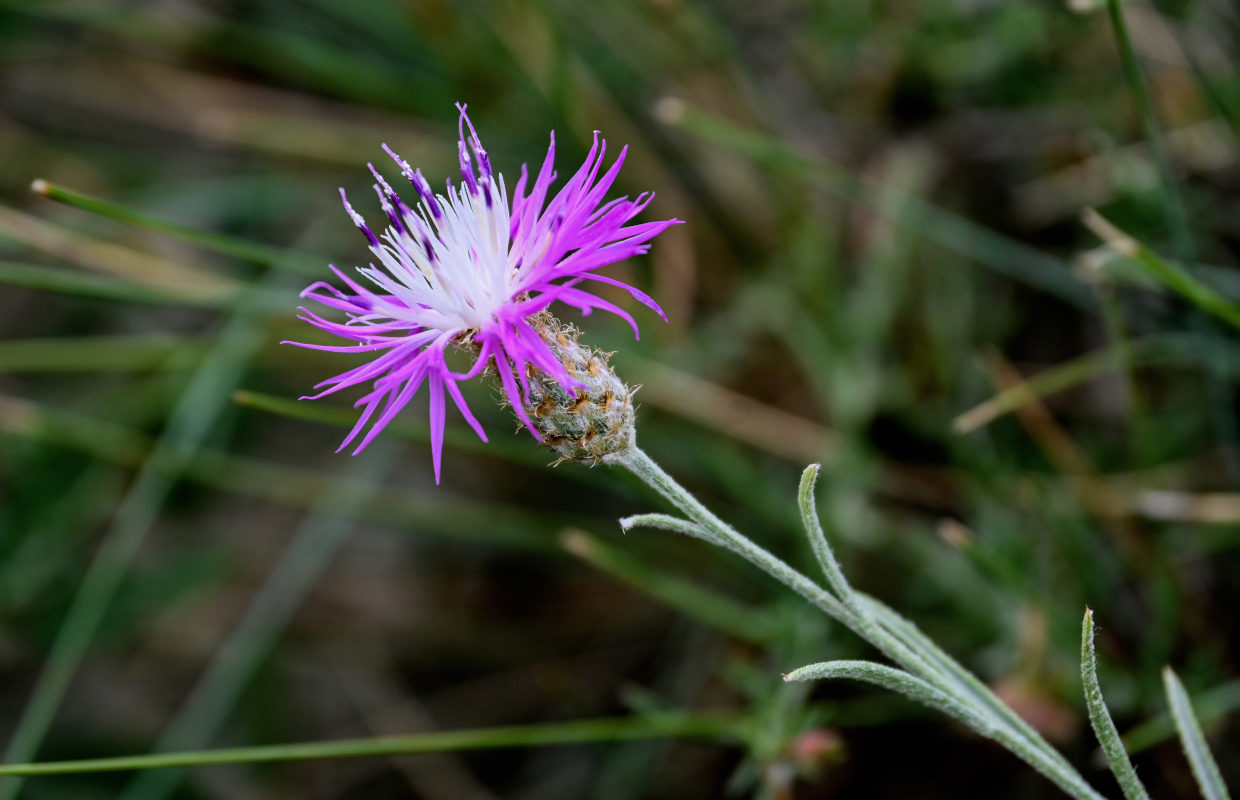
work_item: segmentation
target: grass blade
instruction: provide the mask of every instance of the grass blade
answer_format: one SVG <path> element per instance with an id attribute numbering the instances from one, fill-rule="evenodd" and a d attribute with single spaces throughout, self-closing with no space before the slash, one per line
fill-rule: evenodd
<path id="1" fill-rule="evenodd" d="M 181 294 L 200 295 L 215 299 L 235 296 L 244 286 L 237 280 L 190 265 L 78 232 L 31 215 L 0 205 L 0 234 L 32 248 L 91 270 L 97 270 L 136 283 Z"/>
<path id="2" fill-rule="evenodd" d="M 1170 667 L 1166 667 L 1163 672 L 1164 684 L 1171 712 L 1176 724 L 1184 751 L 1204 798 L 1208 800 L 1230 800 L 1230 796 L 1221 776 L 1218 766 L 1210 752 L 1183 685 Z"/>
<path id="3" fill-rule="evenodd" d="M 105 300 L 160 305 L 187 305 L 208 308 L 221 308 L 235 305 L 236 297 L 212 293 L 206 294 L 152 286 L 112 277 L 50 267 L 0 260 L 0 283 L 60 293 Z M 288 308 L 290 304 L 286 299 L 281 307 Z"/>
<path id="4" fill-rule="evenodd" d="M 155 368 L 185 368 L 201 360 L 206 343 L 189 337 L 167 334 L 151 335 L 124 335 L 0 340 L 0 373 L 30 372 L 140 370 Z"/>
<path id="5" fill-rule="evenodd" d="M 164 220 L 126 208 L 102 199 L 90 196 L 42 179 L 36 179 L 31 185 L 31 190 L 50 199 L 90 213 L 186 241 L 208 250 L 260 265 L 312 275 L 320 275 L 324 272 L 322 260 L 308 253 L 292 252 L 282 248 L 276 248 L 213 232 L 204 231 Z"/>
<path id="6" fill-rule="evenodd" d="M 1230 301 L 1214 289 L 1202 283 L 1179 266 L 1163 259 L 1139 241 L 1121 230 L 1093 209 L 1087 209 L 1082 216 L 1083 223 L 1118 253 L 1130 259 L 1163 284 L 1203 310 L 1240 329 L 1240 307 Z"/>
<path id="7" fill-rule="evenodd" d="M 1148 795 L 1134 769 L 1105 703 L 1098 680 L 1092 611 L 1087 608 L 1083 619 L 1081 639 L 1081 672 L 1086 702 L 1091 724 L 1106 756 L 1111 770 L 1115 776 L 1127 800 L 1148 800 Z"/>
<path id="8" fill-rule="evenodd" d="M 1017 411 L 1028 405 L 1108 374 L 1139 366 L 1161 367 L 1198 364 L 1204 360 L 1203 351 L 1210 343 L 1196 334 L 1157 334 L 1134 340 L 1125 341 L 1063 362 L 1024 379 L 1020 383 L 1000 391 L 993 396 L 956 417 L 952 423 L 953 432 L 967 434 L 986 426 L 998 418 Z M 1226 367 L 1226 375 L 1240 374 L 1240 360 L 1233 357 Z"/>
<path id="9" fill-rule="evenodd" d="M 1126 80 L 1133 95 L 1142 124 L 1147 142 L 1156 164 L 1160 178 L 1162 205 L 1170 227 L 1178 258 L 1186 265 L 1194 261 L 1194 248 L 1188 215 L 1178 189 L 1158 123 L 1156 113 L 1129 34 L 1119 0 L 1106 0 L 1108 12 L 1115 35 Z"/>

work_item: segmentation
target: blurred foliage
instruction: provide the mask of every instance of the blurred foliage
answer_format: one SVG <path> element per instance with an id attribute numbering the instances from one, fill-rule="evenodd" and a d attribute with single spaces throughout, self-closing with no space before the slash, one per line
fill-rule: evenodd
<path id="1" fill-rule="evenodd" d="M 22 785 L 26 797 L 711 798 L 730 792 L 771 797 L 1055 797 L 1054 789 L 1006 755 L 904 701 L 849 685 L 785 686 L 778 674 L 808 661 L 866 656 L 865 648 L 726 555 L 649 531 L 620 536 L 615 518 L 654 507 L 655 499 L 618 474 L 567 464 L 555 469 L 478 384 L 469 398 L 494 442 L 450 430 L 442 487 L 433 486 L 420 405 L 410 407 L 387 452 L 334 456 L 351 398 L 292 404 L 347 358 L 277 345 L 306 335 L 293 313 L 303 284 L 366 252 L 337 202 L 337 185 L 361 194 L 384 141 L 435 181 L 452 174 L 457 101 L 465 102 L 499 169 L 539 162 L 554 128 L 562 171 L 585 153 L 594 129 L 630 149 L 621 190 L 658 192 L 650 213 L 689 222 L 661 236 L 649 257 L 619 267 L 664 304 L 668 326 L 640 310 L 641 342 L 611 319 L 581 323 L 640 393 L 642 446 L 740 528 L 805 566 L 813 562 L 796 526 L 795 478 L 807 461 L 824 463 L 819 509 L 855 584 L 903 611 L 992 684 L 1108 792 L 1113 790 L 1085 725 L 1077 659 L 1082 608 L 1096 611 L 1101 682 L 1120 731 L 1141 741 L 1134 763 L 1154 796 L 1189 796 L 1192 784 L 1166 718 L 1159 671 L 1172 663 L 1195 698 L 1226 778 L 1240 783 L 1235 616 L 1240 600 L 1240 468 L 1235 331 L 1216 315 L 1239 300 L 1240 12 L 1220 0 L 1123 4 L 1132 57 L 1129 74 L 1105 9 L 1090 2 L 620 0 L 193 1 L 3 0 L 0 7 L 0 733 L 16 732 L 66 619 L 98 617 L 31 754 L 42 760 L 225 746 L 730 708 L 748 720 L 744 745 L 669 740 L 203 769 L 154 777 L 46 777 Z M 1094 207 L 1178 282 L 1168 287 L 1080 222 Z M 100 603 L 81 605 L 80 586 L 100 585 Z M 279 613 L 258 602 L 277 586 Z"/>

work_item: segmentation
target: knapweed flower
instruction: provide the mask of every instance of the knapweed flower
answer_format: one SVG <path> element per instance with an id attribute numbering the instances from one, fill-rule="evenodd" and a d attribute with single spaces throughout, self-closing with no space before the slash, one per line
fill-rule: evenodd
<path id="1" fill-rule="evenodd" d="M 546 310 L 557 301 L 587 314 L 598 308 L 623 317 L 638 335 L 637 324 L 625 310 L 587 290 L 590 280 L 619 287 L 667 320 L 652 298 L 632 286 L 597 273 L 600 268 L 647 251 L 650 240 L 678 220 L 633 223 L 654 195 L 604 200 L 625 159 L 626 147 L 603 172 L 606 143 L 597 135 L 582 167 L 553 194 L 555 142 L 554 133 L 542 167 L 532 181 L 524 165 L 510 201 L 503 177 L 494 170 L 463 105 L 459 107 L 460 184 L 447 183 L 445 194 L 435 194 L 425 178 L 384 145 L 419 199 L 408 206 L 371 164 L 387 226 L 378 236 L 340 193 L 346 209 L 379 263 L 357 268 L 363 280 L 355 280 L 331 265 L 345 289 L 316 281 L 301 295 L 347 315 L 347 322 L 334 322 L 302 307 L 301 320 L 354 343 L 336 346 L 292 343 L 325 351 L 374 354 L 372 360 L 318 384 L 315 399 L 362 383 L 372 388 L 354 404 L 363 411 L 339 449 L 355 441 L 358 453 L 426 386 L 429 406 L 432 459 L 438 483 L 448 396 L 483 442 L 487 437 L 466 403 L 457 384 L 491 367 L 517 416 L 537 438 L 545 439 L 535 421 L 558 386 L 567 404 L 629 402 L 588 380 L 603 362 L 566 335 Z M 444 360 L 449 346 L 467 350 L 475 360 L 467 372 L 454 372 Z M 564 357 L 572 349 L 579 363 Z"/>

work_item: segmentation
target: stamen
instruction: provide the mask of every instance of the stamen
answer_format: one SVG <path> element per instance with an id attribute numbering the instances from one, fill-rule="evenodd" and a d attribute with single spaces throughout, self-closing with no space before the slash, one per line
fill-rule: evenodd
<path id="1" fill-rule="evenodd" d="M 379 242 L 376 236 L 366 224 L 363 217 L 353 209 L 347 199 L 345 190 L 342 186 L 339 190 L 344 207 L 357 228 L 365 235 L 372 246 L 379 247 Z"/>
<path id="2" fill-rule="evenodd" d="M 403 175 L 411 184 L 417 193 L 420 200 L 426 207 L 437 221 L 442 219 L 442 210 L 428 182 L 419 170 L 414 170 L 410 165 L 391 150 L 386 144 L 381 144 L 382 148 L 399 166 Z"/>

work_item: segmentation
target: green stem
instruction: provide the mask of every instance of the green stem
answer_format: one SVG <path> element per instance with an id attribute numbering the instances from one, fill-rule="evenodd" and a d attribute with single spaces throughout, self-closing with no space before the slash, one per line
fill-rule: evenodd
<path id="1" fill-rule="evenodd" d="M 903 665 L 912 673 L 930 681 L 942 680 L 945 673 L 897 638 L 888 634 L 870 620 L 867 614 L 855 612 L 829 592 L 773 554 L 756 544 L 713 514 L 637 446 L 607 458 L 609 462 L 623 466 L 632 472 L 710 534 L 712 542 L 738 554 L 802 596 L 812 604 L 872 644 L 894 661 Z"/>
<path id="2" fill-rule="evenodd" d="M 911 673 L 977 713 L 989 724 L 976 730 L 1000 743 L 1058 786 L 1067 794 L 1080 800 L 1103 800 L 1059 753 L 1007 708 L 978 680 L 936 648 L 929 654 L 923 654 L 915 639 L 909 640 L 889 630 L 891 624 L 878 624 L 866 613 L 857 613 L 816 583 L 718 518 L 637 446 L 605 458 L 609 463 L 629 470 L 693 521 L 705 528 L 728 549 L 737 553 L 847 627 Z M 966 683 L 959 678 L 962 673 L 972 679 Z"/>
<path id="3" fill-rule="evenodd" d="M 702 713 L 689 714 L 662 714 L 632 719 L 597 719 L 535 725 L 417 734 L 402 736 L 169 753 L 139 756 L 0 766 L 0 776 L 26 776 L 189 767 L 210 765 L 400 755 L 467 750 L 661 738 L 699 738 L 717 740 L 744 740 L 747 725 L 745 719 L 729 713 Z"/>
<path id="4" fill-rule="evenodd" d="M 726 547 L 762 569 L 777 580 L 792 589 L 833 618 L 850 627 L 855 624 L 856 616 L 830 593 L 777 557 L 742 535 L 715 515 L 672 478 L 652 459 L 639 448 L 635 446 L 605 459 L 611 463 L 623 466 L 656 491 L 688 517 L 711 532 Z"/>
<path id="5" fill-rule="evenodd" d="M 1107 0 L 1108 11 L 1120 53 L 1122 67 L 1133 96 L 1144 130 L 1147 144 L 1152 154 L 1161 179 L 1163 209 L 1169 222 L 1178 257 L 1185 266 L 1194 262 L 1194 248 L 1188 214 L 1177 187 L 1173 169 L 1163 141 L 1152 99 L 1141 70 L 1126 24 L 1120 0 Z"/>

